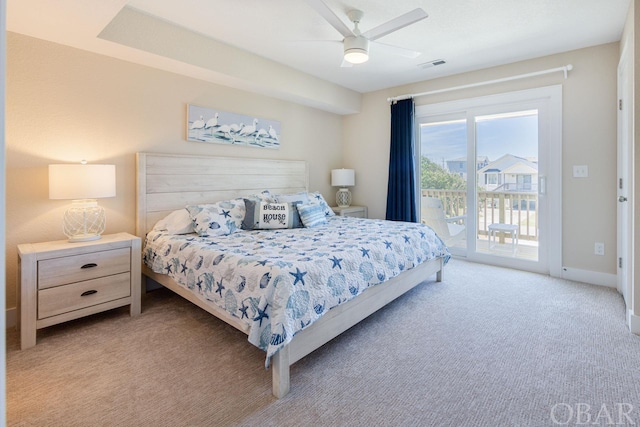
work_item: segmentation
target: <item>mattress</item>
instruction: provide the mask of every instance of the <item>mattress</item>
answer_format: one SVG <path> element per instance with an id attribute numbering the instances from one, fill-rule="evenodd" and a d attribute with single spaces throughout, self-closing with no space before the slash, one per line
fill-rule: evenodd
<path id="1" fill-rule="evenodd" d="M 143 253 L 143 262 L 154 272 L 168 275 L 180 285 L 192 292 L 200 299 L 225 311 L 245 324 L 249 342 L 267 352 L 266 367 L 273 355 L 290 341 L 296 333 L 307 327 L 332 308 L 355 297 L 368 289 L 431 259 L 442 258 L 446 264 L 450 255 L 445 245 L 432 229 L 423 224 L 334 216 L 327 218 L 327 223 L 310 228 L 270 230 L 242 230 L 225 236 L 201 237 L 195 234 L 174 235 L 152 230 L 147 236 Z"/>

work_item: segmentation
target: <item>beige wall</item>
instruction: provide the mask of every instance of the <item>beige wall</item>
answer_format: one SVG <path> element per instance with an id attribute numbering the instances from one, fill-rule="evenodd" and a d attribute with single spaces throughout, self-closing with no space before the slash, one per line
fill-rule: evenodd
<path id="1" fill-rule="evenodd" d="M 7 66 L 7 236 L 7 307 L 14 307 L 16 300 L 16 245 L 20 243 L 62 239 L 61 218 L 68 203 L 47 199 L 47 165 L 56 162 L 75 162 L 84 158 L 91 162 L 115 163 L 117 167 L 117 197 L 99 202 L 108 210 L 107 232 L 134 231 L 135 151 L 151 151 L 246 157 L 306 159 L 311 165 L 310 189 L 319 190 L 331 201 L 334 191 L 329 185 L 328 170 L 337 167 L 355 168 L 357 186 L 353 188 L 354 204 L 368 205 L 370 217 L 383 218 L 385 212 L 389 147 L 389 107 L 386 97 L 444 88 L 555 67 L 571 63 L 575 66 L 568 80 L 564 80 L 561 73 L 415 99 L 419 105 L 563 83 L 563 242 L 563 265 L 573 268 L 615 274 L 616 70 L 619 53 L 615 43 L 409 85 L 363 95 L 361 113 L 343 117 L 295 104 L 149 68 L 15 34 L 9 32 Z M 186 107 L 190 103 L 281 120 L 283 145 L 280 150 L 266 150 L 188 142 L 184 140 Z M 571 166 L 575 164 L 589 164 L 590 177 L 584 181 L 571 178 Z M 593 242 L 605 241 L 608 254 L 604 257 L 593 256 Z"/>
<path id="2" fill-rule="evenodd" d="M 135 233 L 135 152 L 142 151 L 245 157 L 304 159 L 310 163 L 310 189 L 321 191 L 329 201 L 335 193 L 329 184 L 329 170 L 341 166 L 342 117 L 315 109 L 205 82 L 8 32 L 7 51 L 6 169 L 7 173 L 6 205 L 6 296 L 8 309 L 16 305 L 17 244 L 64 239 L 61 227 L 63 213 L 68 205 L 67 201 L 48 200 L 47 165 L 51 163 L 76 162 L 86 158 L 90 163 L 115 163 L 117 172 L 117 197 L 100 201 L 107 211 L 107 233 L 122 231 Z M 281 149 L 274 150 L 185 142 L 186 107 L 188 103 L 279 120 L 282 126 Z"/>
<path id="3" fill-rule="evenodd" d="M 390 109 L 386 98 L 409 93 L 416 93 L 484 81 L 572 64 L 574 68 L 567 80 L 559 73 L 430 96 L 416 98 L 416 105 L 421 105 L 558 84 L 563 84 L 563 252 L 563 266 L 615 275 L 616 229 L 615 225 L 616 211 L 615 193 L 616 171 L 616 83 L 618 56 L 618 43 L 604 45 L 419 83 L 366 94 L 363 98 L 362 113 L 345 117 L 344 124 L 343 164 L 356 170 L 357 181 L 353 191 L 355 203 L 368 205 L 370 217 L 383 218 L 385 214 L 390 125 Z M 572 179 L 572 165 L 589 165 L 589 179 Z M 605 242 L 606 253 L 605 257 L 593 255 L 595 241 Z"/>

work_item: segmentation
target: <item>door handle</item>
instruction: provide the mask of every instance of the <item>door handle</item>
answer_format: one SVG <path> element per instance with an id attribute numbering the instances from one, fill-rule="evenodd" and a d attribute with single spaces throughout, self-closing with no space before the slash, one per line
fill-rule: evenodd
<path id="1" fill-rule="evenodd" d="M 546 193 L 546 176 L 539 176 L 539 182 L 538 187 L 539 185 L 538 191 L 539 195 L 545 195 Z"/>
<path id="2" fill-rule="evenodd" d="M 627 197 L 621 196 L 619 196 L 618 199 L 619 202 L 626 202 L 628 200 Z"/>

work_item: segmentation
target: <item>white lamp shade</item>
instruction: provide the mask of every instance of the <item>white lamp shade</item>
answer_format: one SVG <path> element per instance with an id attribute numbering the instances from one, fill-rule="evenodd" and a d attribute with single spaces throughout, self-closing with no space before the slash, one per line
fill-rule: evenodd
<path id="1" fill-rule="evenodd" d="M 62 164 L 53 164 L 49 166 L 49 199 L 91 199 L 111 197 L 115 197 L 116 193 L 116 182 L 115 165 Z"/>
<path id="2" fill-rule="evenodd" d="M 354 186 L 355 184 L 355 171 L 352 169 L 335 169 L 331 171 L 331 186 L 343 187 Z"/>

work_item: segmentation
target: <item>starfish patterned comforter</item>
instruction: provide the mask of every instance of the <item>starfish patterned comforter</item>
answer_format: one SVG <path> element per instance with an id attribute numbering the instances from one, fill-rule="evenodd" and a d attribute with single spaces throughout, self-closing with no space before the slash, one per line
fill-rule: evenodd
<path id="1" fill-rule="evenodd" d="M 445 245 L 429 227 L 421 224 L 335 216 L 327 218 L 327 223 L 311 228 L 272 230 L 239 231 L 223 237 L 200 237 L 194 234 L 174 235 L 153 231 L 148 234 L 143 252 L 143 262 L 156 273 L 166 274 L 210 304 L 216 305 L 247 324 L 249 332 L 248 341 L 267 352 L 266 367 L 274 354 L 291 340 L 296 333 L 308 326 L 333 307 L 351 299 L 370 287 L 383 282 L 421 263 L 434 258 L 443 257 L 446 264 L 450 255 Z"/>

